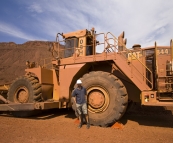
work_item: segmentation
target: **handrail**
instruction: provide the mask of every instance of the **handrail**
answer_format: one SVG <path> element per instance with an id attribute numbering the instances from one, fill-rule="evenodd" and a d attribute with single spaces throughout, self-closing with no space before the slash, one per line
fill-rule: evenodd
<path id="1" fill-rule="evenodd" d="M 171 59 L 172 67 L 173 68 L 173 39 L 171 39 L 170 42 L 171 55 Z M 172 69 L 172 70 L 173 70 L 173 69 Z"/>
<path id="2" fill-rule="evenodd" d="M 41 66 L 46 67 L 48 66 L 46 65 L 51 65 L 52 67 L 52 57 L 50 57 L 46 58 L 40 59 L 40 64 L 43 60 L 43 65 Z M 46 60 L 50 60 L 50 62 L 47 62 L 46 64 Z"/>
<path id="3" fill-rule="evenodd" d="M 153 89 L 153 78 L 152 71 L 145 65 L 135 56 L 131 50 L 127 49 L 127 47 L 122 43 L 121 43 L 125 49 L 125 51 L 128 51 L 126 52 L 131 53 L 131 56 L 132 54 L 131 59 L 133 55 L 133 57 L 138 61 L 139 61 L 140 65 L 141 63 L 143 67 L 144 67 L 150 72 L 151 76 L 151 81 L 146 77 L 138 70 L 137 69 L 134 65 L 133 68 L 134 66 L 136 70 L 151 84 L 151 89 Z M 118 42 L 116 41 L 121 42 L 119 41 L 118 40 L 111 32 L 109 32 L 106 34 L 105 41 L 108 42 L 107 39 L 110 39 L 106 37 L 108 37 L 108 33 L 109 34 L 113 37 L 115 38 L 113 38 L 115 43 L 116 43 Z M 118 50 L 116 47 L 117 45 L 114 47 Z"/>

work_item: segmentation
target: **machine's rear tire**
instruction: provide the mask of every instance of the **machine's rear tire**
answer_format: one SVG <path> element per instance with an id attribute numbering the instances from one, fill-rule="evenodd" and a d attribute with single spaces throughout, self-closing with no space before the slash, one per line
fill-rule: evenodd
<path id="1" fill-rule="evenodd" d="M 40 84 L 39 83 L 37 78 L 32 76 L 22 76 L 18 78 L 17 78 L 11 85 L 8 92 L 7 97 L 7 98 L 10 102 L 17 103 L 30 103 L 39 102 L 43 101 L 42 97 L 42 93 L 41 91 L 42 89 Z M 14 116 L 21 117 L 27 117 L 33 115 L 33 114 L 38 111 L 14 111 L 10 113 Z"/>
<path id="2" fill-rule="evenodd" d="M 87 89 L 88 99 L 88 110 L 90 122 L 93 125 L 105 127 L 112 125 L 114 123 L 122 117 L 126 110 L 128 102 L 128 95 L 125 87 L 121 81 L 115 76 L 109 73 L 100 71 L 95 71 L 97 72 L 91 72 L 86 74 L 81 78 L 83 86 Z"/>

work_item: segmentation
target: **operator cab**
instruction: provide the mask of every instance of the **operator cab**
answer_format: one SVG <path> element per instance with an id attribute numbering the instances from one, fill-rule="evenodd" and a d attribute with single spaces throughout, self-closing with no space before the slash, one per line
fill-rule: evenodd
<path id="1" fill-rule="evenodd" d="M 77 31 L 64 34 L 62 34 L 62 36 L 64 40 L 64 48 L 59 50 L 60 51 L 64 53 L 64 57 L 62 58 L 66 58 L 76 56 L 76 57 L 92 55 L 95 53 L 95 48 L 93 48 L 94 46 L 94 29 L 93 27 L 91 31 L 89 31 L 86 29 Z"/>

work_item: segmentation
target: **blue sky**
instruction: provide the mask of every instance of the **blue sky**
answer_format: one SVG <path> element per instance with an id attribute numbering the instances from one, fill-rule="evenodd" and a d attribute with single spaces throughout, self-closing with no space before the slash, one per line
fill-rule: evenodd
<path id="1" fill-rule="evenodd" d="M 39 40 L 54 41 L 57 33 L 64 33 L 82 29 L 90 29 L 95 26 L 97 33 L 104 32 L 112 32 L 116 37 L 123 31 L 125 31 L 125 36 L 127 39 L 127 47 L 130 48 L 135 44 L 141 44 L 142 47 L 154 45 L 154 42 L 157 41 L 158 45 L 170 45 L 170 39 L 173 39 L 173 1 L 171 0 L 126 0 L 58 0 L 27 0 L 29 1 L 21 0 L 2 0 L 0 4 L 0 42 L 7 42 L 12 41 L 19 44 L 31 40 Z"/>

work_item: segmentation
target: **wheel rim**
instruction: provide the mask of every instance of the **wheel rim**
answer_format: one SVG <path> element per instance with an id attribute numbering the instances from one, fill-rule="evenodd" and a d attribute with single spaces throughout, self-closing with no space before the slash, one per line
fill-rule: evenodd
<path id="1" fill-rule="evenodd" d="M 20 87 L 16 90 L 15 94 L 14 99 L 15 102 L 23 103 L 26 103 L 27 102 L 29 97 L 28 90 L 26 87 Z"/>
<path id="2" fill-rule="evenodd" d="M 106 89 L 100 86 L 91 86 L 93 87 L 89 87 L 87 90 L 88 94 L 88 110 L 92 113 L 97 113 L 102 112 L 106 110 L 109 104 L 109 95 Z"/>

